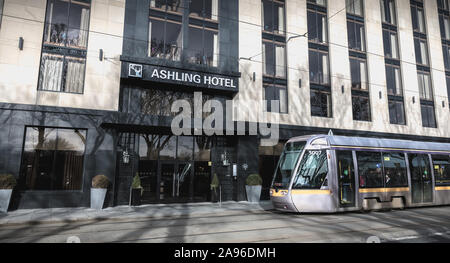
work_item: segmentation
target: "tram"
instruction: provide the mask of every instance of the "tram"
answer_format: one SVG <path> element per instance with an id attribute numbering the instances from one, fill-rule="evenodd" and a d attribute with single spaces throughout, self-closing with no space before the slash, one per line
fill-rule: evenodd
<path id="1" fill-rule="evenodd" d="M 313 135 L 294 138 L 287 142 L 280 158 L 275 172 L 270 191 L 271 200 L 275 209 L 288 212 L 303 213 L 334 213 L 348 211 L 356 211 L 446 205 L 450 205 L 450 144 L 412 141 L 326 135 Z"/>

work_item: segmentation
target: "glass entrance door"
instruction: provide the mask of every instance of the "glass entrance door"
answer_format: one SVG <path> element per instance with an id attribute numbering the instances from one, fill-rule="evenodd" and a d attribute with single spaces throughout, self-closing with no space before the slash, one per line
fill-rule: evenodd
<path id="1" fill-rule="evenodd" d="M 159 195 L 160 202 L 168 203 L 179 202 L 185 202 L 189 200 L 190 196 L 190 191 L 192 180 L 191 181 L 192 169 L 192 163 L 172 162 L 161 162 L 160 165 L 160 197 Z"/>
<path id="2" fill-rule="evenodd" d="M 412 202 L 415 203 L 429 203 L 433 202 L 433 195 L 432 176 L 431 172 L 430 161 L 428 155 L 414 154 L 409 154 L 409 160 L 411 172 L 411 180 Z"/>

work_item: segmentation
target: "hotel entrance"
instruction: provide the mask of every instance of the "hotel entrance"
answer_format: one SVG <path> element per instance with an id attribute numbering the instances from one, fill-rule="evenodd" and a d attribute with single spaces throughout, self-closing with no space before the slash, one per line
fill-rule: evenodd
<path id="1" fill-rule="evenodd" d="M 206 202 L 211 200 L 211 192 L 210 187 L 212 175 L 211 148 L 213 137 L 195 136 L 178 136 L 151 134 L 131 134 L 134 139 L 134 146 L 128 145 L 134 153 L 135 161 L 131 161 L 128 167 L 129 174 L 139 175 L 143 189 L 143 193 L 141 197 L 141 204 L 168 203 Z M 123 134 L 129 137 L 129 134 Z"/>

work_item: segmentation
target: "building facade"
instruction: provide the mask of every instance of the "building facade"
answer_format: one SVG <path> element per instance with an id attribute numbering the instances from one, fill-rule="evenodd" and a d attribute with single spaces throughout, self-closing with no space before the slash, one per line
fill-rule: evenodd
<path id="1" fill-rule="evenodd" d="M 210 202 L 217 198 L 210 185 L 216 174 L 221 184 L 222 200 L 246 201 L 245 182 L 248 175 L 258 173 L 263 177 L 263 198 L 267 199 L 272 176 L 284 143 L 293 136 L 333 132 L 340 135 L 450 142 L 450 48 L 449 3 L 445 0 L 165 0 L 0 0 L 0 164 L 0 173 L 14 174 L 18 181 L 10 209 L 46 207 L 89 206 L 91 181 L 95 175 L 105 174 L 110 180 L 106 206 L 129 205 L 132 177 L 139 175 L 144 188 L 143 203 Z M 174 123 L 183 129 L 183 133 L 174 132 Z"/>

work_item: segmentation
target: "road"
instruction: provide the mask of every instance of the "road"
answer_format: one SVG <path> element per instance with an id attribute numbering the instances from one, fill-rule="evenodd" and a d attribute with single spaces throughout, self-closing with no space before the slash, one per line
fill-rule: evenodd
<path id="1" fill-rule="evenodd" d="M 431 207 L 404 210 L 364 213 L 350 213 L 326 215 L 314 214 L 301 215 L 282 213 L 274 211 L 233 211 L 225 213 L 191 215 L 154 219 L 129 219 L 111 220 L 107 219 L 90 221 L 28 225 L 6 225 L 0 226 L 0 242 L 37 242 L 41 243 L 56 242 L 67 242 L 69 236 L 84 243 L 108 242 L 189 243 L 296 243 L 301 242 L 314 243 L 319 242 L 358 243 L 370 241 L 381 242 L 450 242 L 450 207 Z"/>

